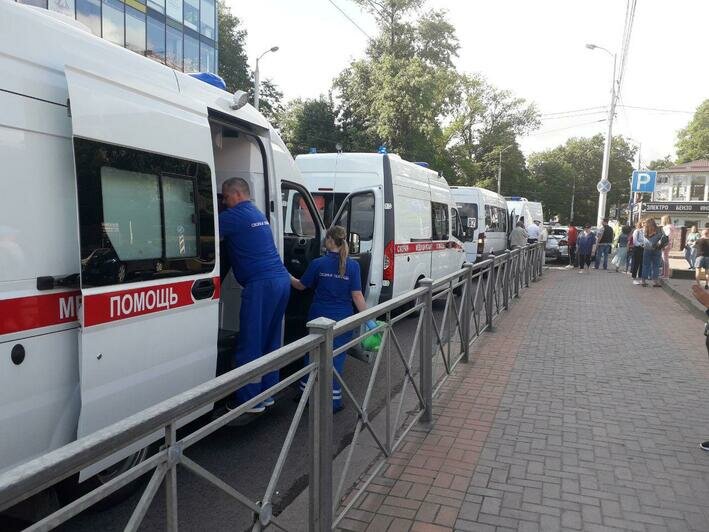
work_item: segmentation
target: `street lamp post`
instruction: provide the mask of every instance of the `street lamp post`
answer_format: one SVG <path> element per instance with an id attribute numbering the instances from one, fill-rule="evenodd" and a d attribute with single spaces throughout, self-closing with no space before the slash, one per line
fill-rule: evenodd
<path id="1" fill-rule="evenodd" d="M 497 193 L 501 195 L 501 177 L 502 157 L 502 153 L 508 149 L 514 146 L 514 144 L 510 144 L 504 148 L 500 149 L 499 156 L 498 172 L 497 181 Z"/>
<path id="2" fill-rule="evenodd" d="M 605 48 L 594 44 L 586 44 L 586 47 L 591 50 L 598 49 L 602 50 L 609 54 L 613 59 L 613 71 L 611 91 L 611 99 L 608 114 L 608 129 L 604 145 L 601 181 L 608 181 L 609 164 L 612 138 L 612 130 L 616 101 L 616 55 Z M 597 219 L 597 225 L 599 228 L 606 213 L 606 208 L 607 192 L 603 191 L 599 191 L 599 201 Z"/>
<path id="3" fill-rule="evenodd" d="M 265 55 L 270 52 L 276 52 L 280 49 L 277 45 L 267 50 L 257 57 L 255 64 L 254 79 L 254 106 L 257 110 L 259 109 L 260 95 L 260 81 L 259 62 L 261 58 Z"/>

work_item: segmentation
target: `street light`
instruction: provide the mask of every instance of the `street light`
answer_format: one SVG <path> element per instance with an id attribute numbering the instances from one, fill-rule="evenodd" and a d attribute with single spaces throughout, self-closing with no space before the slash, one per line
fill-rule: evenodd
<path id="1" fill-rule="evenodd" d="M 608 177 L 610 154 L 612 138 L 612 128 L 616 102 L 616 65 L 617 59 L 616 54 L 601 46 L 588 43 L 585 47 L 591 50 L 599 49 L 605 52 L 613 58 L 613 71 L 611 91 L 611 99 L 608 114 L 608 129 L 604 145 L 601 181 L 608 181 Z M 602 219 L 605 218 L 607 193 L 603 191 L 599 191 L 599 202 L 597 218 L 597 226 L 601 226 Z"/>
<path id="2" fill-rule="evenodd" d="M 499 156 L 498 174 L 497 179 L 497 193 L 500 194 L 501 192 L 501 173 L 502 157 L 502 153 L 508 149 L 514 146 L 514 144 L 510 144 L 504 148 L 500 149 Z"/>
<path id="3" fill-rule="evenodd" d="M 260 85 L 259 60 L 269 52 L 276 52 L 280 49 L 277 45 L 267 50 L 257 57 L 255 65 L 254 80 L 254 106 L 258 111 L 259 107 Z"/>

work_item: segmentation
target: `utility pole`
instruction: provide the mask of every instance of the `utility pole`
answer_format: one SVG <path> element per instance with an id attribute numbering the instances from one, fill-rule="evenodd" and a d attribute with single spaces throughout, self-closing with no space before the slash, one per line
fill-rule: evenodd
<path id="1" fill-rule="evenodd" d="M 570 216 L 569 223 L 571 224 L 574 220 L 575 193 L 576 181 L 576 176 L 574 172 L 572 183 L 572 196 L 571 201 Z"/>
<path id="2" fill-rule="evenodd" d="M 613 121 L 615 112 L 616 100 L 616 71 L 617 55 L 600 46 L 592 44 L 587 44 L 586 47 L 591 50 L 600 49 L 604 51 L 613 57 L 613 70 L 611 90 L 611 98 L 608 113 L 608 127 L 607 134 L 605 139 L 602 166 L 601 184 L 608 181 L 610 154 L 611 150 Z M 597 219 L 597 226 L 601 226 L 602 219 L 606 217 L 606 210 L 607 192 L 603 191 L 599 191 L 599 201 Z"/>

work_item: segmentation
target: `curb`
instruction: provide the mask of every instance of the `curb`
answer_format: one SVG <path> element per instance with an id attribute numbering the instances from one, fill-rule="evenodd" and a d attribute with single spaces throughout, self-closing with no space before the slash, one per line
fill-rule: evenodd
<path id="1" fill-rule="evenodd" d="M 662 282 L 662 289 L 672 297 L 695 317 L 703 322 L 707 321 L 707 315 L 697 307 L 695 305 L 690 299 L 673 288 L 669 284 Z"/>

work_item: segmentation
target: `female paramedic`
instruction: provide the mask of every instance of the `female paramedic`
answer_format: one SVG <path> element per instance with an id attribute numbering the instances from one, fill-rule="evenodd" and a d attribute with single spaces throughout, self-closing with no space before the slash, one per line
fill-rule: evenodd
<path id="1" fill-rule="evenodd" d="M 291 277 L 291 284 L 296 290 L 314 289 L 314 295 L 307 320 L 324 317 L 338 321 L 353 315 L 353 303 L 359 313 L 367 309 L 362 291 L 359 265 L 355 260 L 348 258 L 348 245 L 345 228 L 333 225 L 327 232 L 325 242 L 327 254 L 311 262 L 300 280 Z M 341 386 L 335 378 L 333 384 L 333 412 L 339 411 L 343 408 Z M 342 376 L 346 351 L 334 357 L 333 362 L 334 369 Z M 333 349 L 337 349 L 352 339 L 351 331 L 334 338 Z M 378 325 L 371 319 L 366 325 L 370 330 Z M 305 389 L 305 383 L 301 381 L 301 390 Z"/>

